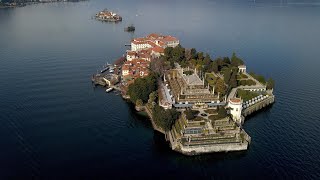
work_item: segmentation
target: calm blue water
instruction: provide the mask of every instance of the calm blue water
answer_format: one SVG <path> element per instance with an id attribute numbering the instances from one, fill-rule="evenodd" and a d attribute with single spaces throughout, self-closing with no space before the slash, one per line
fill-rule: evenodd
<path id="1" fill-rule="evenodd" d="M 320 1 L 262 1 L 230 0 L 172 1 L 140 0 L 134 1 L 116 0 L 92 0 L 87 2 L 42 4 L 13 9 L 0 9 L 0 169 L 0 179 L 24 178 L 47 179 L 85 177 L 89 178 L 162 177 L 181 177 L 185 179 L 206 178 L 229 179 L 233 178 L 320 179 L 320 113 L 319 109 L 320 93 L 319 49 L 320 45 Z M 209 54 L 213 57 L 231 55 L 234 50 L 245 60 L 249 69 L 276 80 L 276 103 L 270 108 L 247 119 L 245 129 L 252 138 L 252 144 L 247 152 L 240 153 L 216 154 L 193 157 L 187 157 L 171 151 L 161 135 L 153 131 L 148 120 L 135 114 L 130 105 L 114 94 L 106 94 L 102 88 L 93 88 L 90 82 L 90 76 L 106 62 L 110 62 L 122 55 L 127 50 L 124 46 L 132 37 L 143 36 L 151 32 L 155 32 L 177 36 L 184 47 L 194 47 Z M 103 8 L 115 10 L 123 16 L 124 21 L 118 24 L 97 22 L 90 17 Z M 135 24 L 137 31 L 133 34 L 123 32 L 123 28 L 131 23 Z"/>

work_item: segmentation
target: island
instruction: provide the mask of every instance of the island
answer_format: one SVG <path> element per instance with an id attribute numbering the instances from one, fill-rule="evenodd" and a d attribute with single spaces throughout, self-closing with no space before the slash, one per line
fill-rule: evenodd
<path id="1" fill-rule="evenodd" d="M 276 98 L 273 94 L 274 80 L 270 78 L 267 80 L 262 76 L 252 72 L 248 73 L 243 60 L 233 53 L 231 57 L 218 57 L 212 60 L 208 53 L 198 52 L 193 48 L 188 49 L 181 46 L 179 40 L 172 36 L 153 33 L 141 38 L 134 38 L 131 42 L 131 49 L 126 51 L 126 56 L 118 62 L 120 81 L 115 85 L 110 85 L 120 90 L 123 97 L 134 103 L 137 111 L 145 111 L 150 118 L 153 128 L 163 134 L 173 150 L 186 155 L 193 155 L 218 152 L 243 151 L 248 149 L 251 138 L 242 127 L 247 116 L 274 103 Z"/>
<path id="2" fill-rule="evenodd" d="M 0 0 L 0 8 L 12 8 L 25 6 L 25 3 L 23 2 L 18 2 L 11 0 Z"/>
<path id="3" fill-rule="evenodd" d="M 99 12 L 95 15 L 95 19 L 100 20 L 98 21 L 113 22 L 117 22 L 122 21 L 122 17 L 119 15 L 113 12 L 106 9 L 103 9 L 105 10 Z"/>

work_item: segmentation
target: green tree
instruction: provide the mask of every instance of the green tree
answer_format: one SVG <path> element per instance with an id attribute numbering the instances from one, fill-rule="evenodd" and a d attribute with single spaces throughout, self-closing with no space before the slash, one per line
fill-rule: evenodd
<path id="1" fill-rule="evenodd" d="M 164 56 L 168 59 L 166 60 L 170 60 L 167 58 L 169 58 L 172 56 L 172 52 L 173 48 L 172 47 L 168 47 L 164 49 Z"/>
<path id="2" fill-rule="evenodd" d="M 170 67 L 164 57 L 159 57 L 161 58 L 156 58 L 152 59 L 152 61 L 150 63 L 150 67 L 151 71 L 152 71 L 160 75 L 161 76 L 163 75 L 166 70 L 170 69 Z"/>
<path id="3" fill-rule="evenodd" d="M 152 105 L 155 101 L 157 97 L 157 92 L 155 91 L 151 92 L 149 95 L 148 104 Z"/>
<path id="4" fill-rule="evenodd" d="M 183 60 L 185 60 L 185 49 L 180 45 L 177 46 L 173 48 L 171 53 L 172 61 L 180 63 Z"/>
<path id="5" fill-rule="evenodd" d="M 139 99 L 140 99 L 145 103 L 147 102 L 149 98 L 149 94 L 157 89 L 157 78 L 155 74 L 152 74 L 144 78 L 140 78 L 136 79 L 134 83 L 129 85 L 128 90 L 128 95 L 130 96 L 130 100 L 134 103 Z"/>
<path id="6" fill-rule="evenodd" d="M 216 85 L 215 86 L 215 90 L 222 95 L 224 95 L 226 92 L 226 87 L 224 82 L 221 78 L 217 78 Z"/>
<path id="7" fill-rule="evenodd" d="M 275 81 L 271 78 L 269 78 L 267 82 L 266 88 L 269 89 L 274 89 Z"/>
<path id="8" fill-rule="evenodd" d="M 140 99 L 139 98 L 136 102 L 136 106 L 142 106 L 143 105 L 143 101 Z"/>
<path id="9" fill-rule="evenodd" d="M 224 80 L 228 85 L 232 74 L 232 72 L 230 68 L 226 68 L 223 73 L 224 73 Z"/>
<path id="10" fill-rule="evenodd" d="M 191 59 L 191 62 L 190 60 L 189 65 L 192 67 L 190 68 L 195 68 L 197 64 L 197 60 L 195 59 Z"/>
<path id="11" fill-rule="evenodd" d="M 209 65 L 212 60 L 211 59 L 209 54 L 207 52 L 206 55 L 203 61 L 204 63 L 204 65 Z"/>
<path id="12" fill-rule="evenodd" d="M 225 108 L 222 106 L 218 106 L 218 117 L 219 119 L 223 118 L 227 116 L 227 112 Z"/>
<path id="13" fill-rule="evenodd" d="M 198 57 L 197 56 L 197 52 L 195 48 L 192 48 L 191 51 L 191 59 L 197 59 Z"/>
<path id="14" fill-rule="evenodd" d="M 198 52 L 197 55 L 198 62 L 200 60 L 201 62 L 204 58 L 203 52 Z"/>
<path id="15" fill-rule="evenodd" d="M 237 82 L 236 73 L 234 72 L 233 71 L 229 82 L 229 86 L 232 88 L 238 87 L 237 86 Z"/>
<path id="16" fill-rule="evenodd" d="M 210 62 L 211 69 L 212 67 L 211 71 L 215 72 L 213 73 L 218 73 L 219 68 L 218 70 L 218 64 L 216 62 L 212 62 L 211 64 Z"/>
<path id="17" fill-rule="evenodd" d="M 264 84 L 266 84 L 266 80 L 265 80 L 264 76 L 253 73 L 255 72 L 250 72 L 249 74 L 261 83 Z"/>
<path id="18" fill-rule="evenodd" d="M 211 61 L 205 68 L 204 72 L 213 72 L 217 73 L 218 69 L 217 63 L 215 61 Z"/>
<path id="19" fill-rule="evenodd" d="M 179 116 L 179 112 L 178 112 L 174 109 L 170 109 L 166 110 L 160 106 L 156 104 L 153 109 L 153 115 L 152 113 L 153 119 L 156 125 L 166 131 L 172 130 L 171 129 L 171 128 L 175 121 Z"/>
<path id="20" fill-rule="evenodd" d="M 235 52 L 233 52 L 231 59 L 231 65 L 235 67 L 239 67 L 237 66 L 242 65 L 245 63 L 241 60 L 243 59 L 240 59 L 240 58 L 236 56 Z"/>
<path id="21" fill-rule="evenodd" d="M 225 64 L 231 64 L 230 58 L 228 57 L 223 57 L 223 61 L 221 61 Z"/>
<path id="22" fill-rule="evenodd" d="M 188 109 L 184 111 L 185 114 L 187 119 L 190 120 L 194 119 L 197 115 L 198 113 L 199 115 L 199 111 L 190 109 Z"/>

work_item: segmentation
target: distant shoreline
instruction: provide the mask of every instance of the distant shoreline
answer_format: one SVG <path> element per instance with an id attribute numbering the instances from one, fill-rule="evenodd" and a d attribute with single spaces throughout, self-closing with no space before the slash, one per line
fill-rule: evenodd
<path id="1" fill-rule="evenodd" d="M 87 0 L 64 0 L 66 1 L 60 0 L 50 0 L 52 1 L 40 2 L 28 2 L 16 4 L 17 3 L 5 4 L 1 4 L 0 2 L 0 9 L 11 8 L 23 7 L 28 5 L 39 4 L 51 3 L 62 2 L 74 2 L 89 1 Z"/>

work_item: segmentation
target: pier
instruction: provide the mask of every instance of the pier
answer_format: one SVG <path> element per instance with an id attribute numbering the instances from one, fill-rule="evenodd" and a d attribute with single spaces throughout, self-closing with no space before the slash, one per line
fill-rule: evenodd
<path id="1" fill-rule="evenodd" d="M 100 74 L 95 74 L 97 75 L 92 75 L 92 79 L 91 79 L 93 84 L 95 85 L 99 85 L 104 87 L 105 86 L 109 85 L 109 82 L 108 84 L 106 80 L 105 82 L 105 78 Z"/>
<path id="2" fill-rule="evenodd" d="M 116 65 L 108 64 L 107 64 L 103 66 L 102 70 L 99 71 L 98 69 L 97 74 L 93 74 L 91 78 L 92 83 L 96 86 L 97 85 L 104 86 L 102 87 L 108 86 L 109 88 L 113 88 L 117 90 L 120 90 L 120 88 L 118 84 L 120 81 L 120 75 L 117 74 L 120 74 L 120 67 Z"/>

